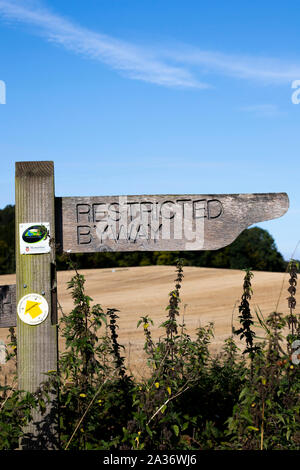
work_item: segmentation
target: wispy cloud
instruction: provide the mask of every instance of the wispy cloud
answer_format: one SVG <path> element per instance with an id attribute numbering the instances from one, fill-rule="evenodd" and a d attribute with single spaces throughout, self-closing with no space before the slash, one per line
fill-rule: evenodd
<path id="1" fill-rule="evenodd" d="M 283 112 L 279 110 L 278 106 L 273 104 L 256 104 L 258 105 L 253 105 L 241 107 L 240 110 L 243 111 L 253 114 L 256 116 L 269 117 L 275 117 L 280 116 L 284 114 Z"/>
<path id="2" fill-rule="evenodd" d="M 209 77 L 213 78 L 217 75 L 226 76 L 238 79 L 257 81 L 261 83 L 286 84 L 300 77 L 300 63 L 289 63 L 283 60 L 266 57 L 253 57 L 245 55 L 226 54 L 214 51 L 204 51 L 194 47 L 180 44 L 172 47 L 165 47 L 161 44 L 157 47 L 141 47 L 82 27 L 71 21 L 49 11 L 37 0 L 0 0 L 0 16 L 8 20 L 25 23 L 34 27 L 36 32 L 40 34 L 49 41 L 53 41 L 67 49 L 103 63 L 132 79 L 140 80 L 168 87 L 199 88 L 208 88 L 212 86 L 206 80 Z M 203 76 L 206 81 L 202 81 Z"/>
<path id="3" fill-rule="evenodd" d="M 208 84 L 200 82 L 186 68 L 169 64 L 165 61 L 159 59 L 148 50 L 114 38 L 81 27 L 70 21 L 50 12 L 36 3 L 35 4 L 21 1 L 17 2 L 6 0 L 0 0 L 0 13 L 4 18 L 30 24 L 37 27 L 37 31 L 48 40 L 59 44 L 70 50 L 102 62 L 134 79 L 171 87 L 200 88 L 208 88 Z"/>
<path id="4" fill-rule="evenodd" d="M 284 60 L 267 57 L 252 57 L 248 55 L 239 55 L 227 54 L 211 51 L 203 51 L 193 47 L 179 46 L 175 50 L 167 49 L 163 52 L 165 57 L 173 58 L 174 62 L 197 67 L 207 76 L 212 73 L 226 76 L 234 78 L 263 82 L 267 84 L 280 84 L 289 83 L 296 78 L 300 76 L 300 63 L 290 63 Z"/>

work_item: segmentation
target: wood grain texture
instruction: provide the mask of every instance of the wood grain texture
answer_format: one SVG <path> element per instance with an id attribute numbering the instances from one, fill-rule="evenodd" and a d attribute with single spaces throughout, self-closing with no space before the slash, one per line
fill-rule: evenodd
<path id="1" fill-rule="evenodd" d="M 15 327 L 17 322 L 16 317 L 16 285 L 4 285 L 0 287 L 0 328 L 6 328 Z"/>
<path id="2" fill-rule="evenodd" d="M 17 317 L 18 367 L 18 385 L 20 390 L 35 392 L 40 385 L 46 379 L 45 372 L 57 369 L 57 335 L 56 304 L 53 300 L 53 289 L 55 289 L 55 251 L 53 242 L 51 252 L 46 254 L 26 255 L 20 255 L 19 232 L 19 223 L 29 223 L 50 222 L 50 238 L 55 232 L 54 203 L 54 167 L 53 162 L 16 162 L 15 194 L 16 208 L 16 296 L 17 304 L 24 295 L 32 293 L 43 294 L 48 303 L 50 313 L 45 321 L 39 325 L 33 326 L 24 323 Z M 21 445 L 23 449 L 36 448 L 55 448 L 55 433 L 49 419 L 55 408 L 50 407 L 44 417 L 38 413 L 34 413 L 34 421 L 26 430 Z"/>
<path id="3" fill-rule="evenodd" d="M 66 252 L 131 251 L 173 251 L 196 250 L 215 250 L 231 244 L 242 231 L 253 224 L 282 216 L 288 210 L 289 204 L 287 193 L 260 193 L 262 194 L 172 195 L 110 196 L 88 197 L 73 197 L 57 198 L 56 202 L 57 210 L 57 240 L 62 250 Z"/>

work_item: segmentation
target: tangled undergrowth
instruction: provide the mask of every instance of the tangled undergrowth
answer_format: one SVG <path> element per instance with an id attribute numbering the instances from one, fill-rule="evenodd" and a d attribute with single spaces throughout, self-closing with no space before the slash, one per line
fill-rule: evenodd
<path id="1" fill-rule="evenodd" d="M 253 317 L 250 309 L 252 272 L 246 269 L 239 311 L 240 327 L 224 343 L 222 352 L 215 357 L 209 352 L 209 345 L 213 341 L 214 327 L 212 323 L 197 329 L 195 340 L 187 333 L 184 321 L 180 322 L 180 291 L 183 279 L 183 262 L 178 259 L 176 271 L 175 288 L 170 293 L 166 321 L 160 325 L 163 333 L 158 342 L 152 339 L 151 331 L 152 319 L 147 316 L 141 317 L 137 326 L 143 329 L 145 340 L 144 346 L 149 374 L 142 380 L 131 376 L 125 364 L 124 347 L 118 343 L 118 309 L 109 309 L 105 312 L 100 305 L 92 305 L 92 299 L 85 294 L 85 278 L 76 271 L 69 284 L 75 305 L 69 315 L 61 314 L 60 331 L 65 340 L 66 350 L 60 355 L 58 372 L 50 371 L 44 384 L 35 394 L 23 393 L 6 383 L 0 385 L 0 449 L 16 449 L 24 427 L 32 418 L 32 411 L 36 408 L 46 411 L 48 397 L 58 396 L 58 410 L 55 423 L 59 437 L 59 448 L 67 450 L 152 449 L 163 450 L 221 450 L 226 449 L 267 450 L 300 450 L 300 376 L 299 357 L 300 322 L 295 310 L 296 303 L 297 267 L 295 261 L 289 264 L 290 282 L 288 303 L 289 315 L 272 312 L 266 320 L 258 310 Z M 17 360 L 16 336 L 10 329 L 9 360 Z M 235 340 L 237 336 L 245 341 L 245 350 L 240 352 Z M 263 339 L 256 337 L 253 327 L 259 325 L 263 331 Z"/>

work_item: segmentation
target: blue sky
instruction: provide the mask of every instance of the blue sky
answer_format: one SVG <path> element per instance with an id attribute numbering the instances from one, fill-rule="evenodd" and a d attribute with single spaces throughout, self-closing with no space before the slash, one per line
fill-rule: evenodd
<path id="1" fill-rule="evenodd" d="M 294 253 L 300 234 L 299 140 L 300 106 L 292 103 L 292 82 L 300 79 L 299 35 L 299 2 L 261 2 L 178 0 L 46 0 L 18 1 L 0 0 L 0 79 L 6 83 L 6 105 L 0 104 L 0 208 L 14 202 L 14 162 L 29 160 L 54 160 L 56 196 L 73 196 L 135 194 L 188 194 L 272 192 L 288 192 L 291 208 L 282 218 L 258 224 L 270 232 L 284 258 L 300 257 L 299 249 Z"/>

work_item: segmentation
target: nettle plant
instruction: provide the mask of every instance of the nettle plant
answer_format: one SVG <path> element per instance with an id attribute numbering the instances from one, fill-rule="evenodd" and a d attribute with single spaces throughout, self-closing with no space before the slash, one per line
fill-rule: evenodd
<path id="1" fill-rule="evenodd" d="M 32 411 L 37 407 L 45 411 L 48 399 L 58 396 L 57 426 L 61 449 L 72 450 L 136 449 L 140 450 L 207 449 L 300 449 L 300 368 L 292 362 L 293 342 L 300 339 L 299 315 L 295 313 L 298 264 L 291 262 L 289 266 L 289 316 L 274 312 L 265 319 L 261 311 L 256 311 L 253 318 L 250 305 L 253 273 L 248 268 L 245 272 L 239 314 L 240 328 L 225 340 L 222 351 L 216 355 L 211 354 L 210 345 L 214 336 L 214 325 L 210 323 L 197 329 L 192 337 L 187 331 L 182 313 L 180 295 L 183 278 L 183 259 L 177 259 L 174 289 L 170 291 L 165 320 L 160 326 L 161 334 L 158 340 L 154 340 L 151 333 L 153 322 L 149 316 L 142 316 L 136 325 L 144 330 L 144 350 L 149 372 L 141 379 L 133 378 L 127 368 L 123 347 L 118 340 L 118 310 L 114 308 L 103 310 L 100 304 L 94 305 L 85 291 L 85 279 L 71 263 L 74 274 L 68 285 L 73 297 L 74 307 L 66 316 L 61 308 L 60 334 L 65 343 L 64 351 L 60 354 L 58 372 L 49 370 L 47 380 L 35 394 L 21 393 L 5 382 L 0 387 L 0 449 L 13 449 L 18 447 L 18 441 L 24 427 L 32 418 Z M 9 359 L 16 362 L 16 338 L 13 328 L 10 332 Z M 246 343 L 242 354 L 235 341 L 237 335 Z M 258 326 L 263 330 L 263 337 L 257 336 Z"/>
<path id="2" fill-rule="evenodd" d="M 75 270 L 75 275 L 69 283 L 74 302 L 74 309 L 67 315 L 63 314 L 60 327 L 66 348 L 60 357 L 59 374 L 51 374 L 52 385 L 59 390 L 59 422 L 61 446 L 65 449 L 172 449 L 176 448 L 197 449 L 212 447 L 222 434 L 225 420 L 230 414 L 239 392 L 242 361 L 237 360 L 237 349 L 232 339 L 226 343 L 222 357 L 211 359 L 209 345 L 213 337 L 213 324 L 198 328 L 194 340 L 187 334 L 184 321 L 179 325 L 180 307 L 180 292 L 183 275 L 183 262 L 180 258 L 177 262 L 175 288 L 170 293 L 166 321 L 161 324 L 162 334 L 158 342 L 153 342 L 150 327 L 152 320 L 147 316 L 141 318 L 137 325 L 143 327 L 145 338 L 145 350 L 149 371 L 145 379 L 138 381 L 129 374 L 122 353 L 123 348 L 118 341 L 118 310 L 112 308 L 104 312 L 100 305 L 92 306 L 90 298 L 84 292 L 84 277 Z"/>
<path id="3" fill-rule="evenodd" d="M 180 325 L 178 321 L 180 310 L 180 292 L 183 275 L 183 259 L 178 259 L 177 264 L 177 276 L 175 280 L 175 289 L 170 292 L 166 321 L 161 324 L 162 334 L 158 342 L 154 342 L 151 335 L 150 326 L 154 323 L 147 315 L 138 321 L 138 326 L 143 326 L 145 338 L 145 350 L 150 373 L 147 379 L 136 385 L 133 397 L 133 418 L 124 431 L 123 448 L 146 449 L 199 449 L 212 447 L 212 443 L 222 434 L 222 430 L 216 428 L 215 423 L 222 425 L 231 412 L 235 398 L 237 399 L 240 386 L 240 369 L 242 361 L 235 363 L 237 349 L 233 340 L 227 340 L 222 356 L 212 359 L 209 350 L 209 345 L 213 337 L 213 323 L 197 328 L 194 340 L 187 334 L 184 319 Z"/>
<path id="4" fill-rule="evenodd" d="M 6 373 L 1 374 L 0 391 L 0 450 L 10 450 L 18 448 L 19 444 L 19 439 L 23 433 L 23 429 L 32 419 L 32 411 L 39 406 L 38 398 L 34 395 L 30 393 L 18 390 L 17 383 L 17 340 L 14 328 L 9 329 L 8 343 L 6 353 L 6 359 L 12 363 L 15 370 L 11 384 L 8 384 L 7 376 Z M 1 366 L 0 368 L 0 374 L 2 371 Z"/>
<path id="5" fill-rule="evenodd" d="M 68 286 L 71 290 L 75 308 L 66 316 L 62 311 L 62 318 L 60 324 L 61 335 L 65 341 L 65 350 L 60 357 L 58 374 L 52 372 L 47 387 L 51 384 L 59 391 L 59 423 L 61 448 L 66 449 L 103 449 L 117 446 L 124 422 L 127 423 L 130 412 L 130 391 L 132 387 L 132 379 L 127 373 L 121 353 L 121 347 L 117 341 L 117 309 L 108 309 L 105 313 L 99 304 L 91 305 L 92 299 L 85 294 L 85 278 L 75 269 L 75 273 Z"/>
<path id="6" fill-rule="evenodd" d="M 296 450 L 300 448 L 300 368 L 292 363 L 291 346 L 294 340 L 300 338 L 299 317 L 292 312 L 296 305 L 295 299 L 297 272 L 297 264 L 292 260 L 289 264 L 288 268 L 290 275 L 288 305 L 290 309 L 290 314 L 286 316 L 277 312 L 273 312 L 265 319 L 261 311 L 256 311 L 257 322 L 254 322 L 249 308 L 246 309 L 246 323 L 243 312 L 240 317 L 242 328 L 235 333 L 244 335 L 248 341 L 244 353 L 249 355 L 250 365 L 245 371 L 245 383 L 238 400 L 234 407 L 232 417 L 228 418 L 227 442 L 224 444 L 230 448 L 251 450 L 276 449 L 285 449 Z M 250 329 L 253 324 L 262 328 L 264 335 L 261 344 L 253 348 L 253 340 L 257 334 Z M 247 269 L 245 278 L 243 295 L 241 305 L 245 306 L 245 296 L 249 297 L 251 286 L 250 280 L 252 276 Z M 292 333 L 286 332 L 287 326 Z"/>

